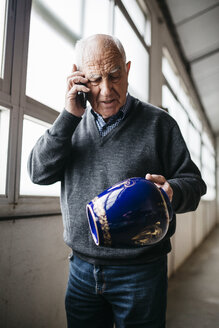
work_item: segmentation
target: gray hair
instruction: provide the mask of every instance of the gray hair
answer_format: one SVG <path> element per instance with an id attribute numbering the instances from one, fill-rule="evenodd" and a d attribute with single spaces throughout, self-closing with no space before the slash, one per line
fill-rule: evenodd
<path id="1" fill-rule="evenodd" d="M 89 42 L 93 41 L 98 38 L 103 40 L 104 42 L 104 47 L 115 46 L 117 46 L 116 47 L 121 55 L 123 62 L 124 60 L 124 66 L 126 63 L 126 56 L 124 48 L 120 40 L 117 38 L 113 36 L 104 34 L 97 34 L 81 39 L 76 42 L 75 50 L 76 54 L 76 64 L 79 70 L 80 69 L 82 68 L 83 60 L 83 55 L 86 48 L 89 43 Z"/>

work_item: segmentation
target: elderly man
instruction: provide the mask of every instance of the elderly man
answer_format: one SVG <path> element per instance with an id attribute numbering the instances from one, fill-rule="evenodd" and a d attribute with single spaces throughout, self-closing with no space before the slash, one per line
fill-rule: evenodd
<path id="1" fill-rule="evenodd" d="M 70 258 L 70 271 L 65 303 L 68 323 L 68 327 L 103 327 L 121 327 L 145 328 L 165 327 L 166 298 L 167 290 L 167 254 L 171 249 L 170 238 L 175 230 L 175 216 L 172 220 L 165 238 L 155 245 L 132 248 L 114 248 L 97 246 L 91 236 L 85 210 L 87 203 L 105 189 L 130 177 L 145 177 L 164 189 L 172 202 L 173 211 L 180 213 L 195 210 L 202 195 L 207 191 L 198 169 L 192 161 L 177 124 L 166 112 L 149 104 L 140 101 L 127 93 L 130 62 L 126 62 L 125 52 L 119 40 L 107 35 L 95 35 L 78 42 L 76 48 L 78 60 L 67 80 L 65 108 L 51 127 L 39 140 L 29 156 L 29 171 L 32 182 L 40 184 L 50 184 L 58 181 L 62 182 L 61 200 L 64 228 L 64 240 L 73 252 Z M 81 92 L 86 93 L 92 109 L 85 109 L 81 101 Z"/>

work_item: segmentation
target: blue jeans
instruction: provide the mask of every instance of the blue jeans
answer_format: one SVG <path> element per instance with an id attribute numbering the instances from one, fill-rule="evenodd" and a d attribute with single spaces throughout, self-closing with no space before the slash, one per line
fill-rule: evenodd
<path id="1" fill-rule="evenodd" d="M 112 328 L 114 323 L 116 328 L 156 328 L 164 328 L 165 324 L 167 285 L 167 256 L 146 264 L 141 265 L 119 266 L 97 266 L 86 262 L 75 256 L 70 259 L 70 264 L 69 279 L 66 294 L 65 304 L 68 324 L 68 328 Z"/>

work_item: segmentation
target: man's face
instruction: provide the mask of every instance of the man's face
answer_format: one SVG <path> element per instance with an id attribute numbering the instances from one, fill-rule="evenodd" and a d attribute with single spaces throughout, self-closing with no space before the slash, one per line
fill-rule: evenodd
<path id="1" fill-rule="evenodd" d="M 128 74 L 130 66 L 130 62 L 125 65 L 121 55 L 116 47 L 111 47 L 103 48 L 100 43 L 97 45 L 93 45 L 87 49 L 83 62 L 83 71 L 86 78 L 90 81 L 86 84 L 91 90 L 88 97 L 92 107 L 96 112 L 102 115 L 105 120 L 111 116 L 116 114 L 125 103 L 128 84 Z"/>

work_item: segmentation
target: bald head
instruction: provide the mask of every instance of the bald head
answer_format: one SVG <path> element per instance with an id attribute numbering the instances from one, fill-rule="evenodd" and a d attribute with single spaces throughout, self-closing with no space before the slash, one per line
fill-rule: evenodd
<path id="1" fill-rule="evenodd" d="M 82 69 L 83 65 L 87 58 L 93 55 L 93 56 L 98 57 L 98 55 L 110 49 L 118 55 L 121 56 L 123 62 L 125 66 L 126 62 L 126 55 L 123 47 L 121 42 L 115 37 L 109 35 L 103 34 L 96 34 L 77 41 L 75 51 L 76 49 L 76 59 L 77 65 L 79 69 Z"/>

